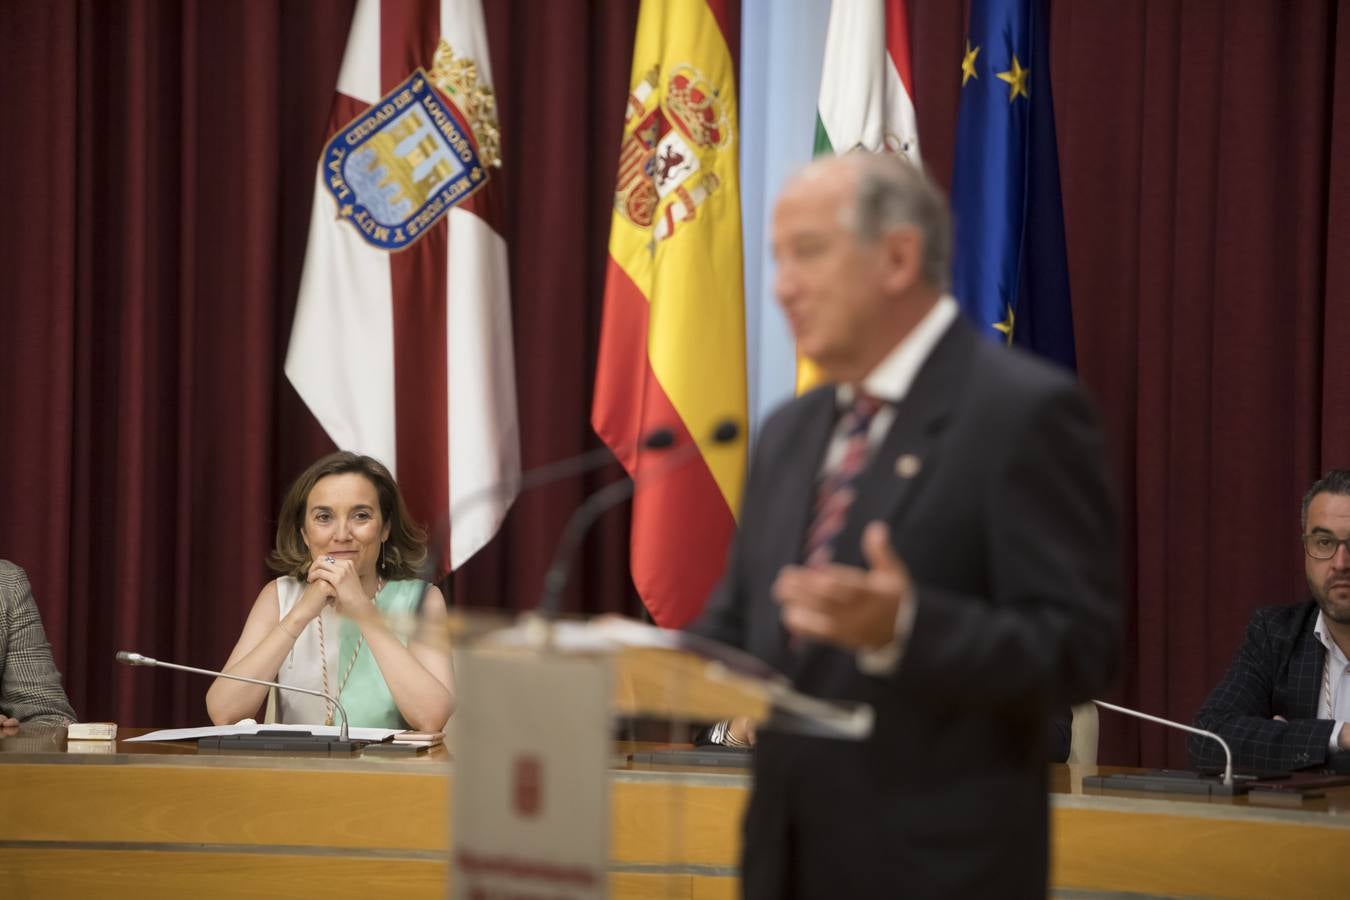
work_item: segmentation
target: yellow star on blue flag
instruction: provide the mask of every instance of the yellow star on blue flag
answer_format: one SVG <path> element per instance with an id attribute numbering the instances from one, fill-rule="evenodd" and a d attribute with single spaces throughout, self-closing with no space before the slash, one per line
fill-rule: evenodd
<path id="1" fill-rule="evenodd" d="M 962 87 L 972 78 L 978 78 L 978 73 L 976 67 L 976 61 L 981 48 L 976 45 L 973 49 L 967 40 L 965 54 L 964 54 L 961 68 L 962 72 Z"/>
<path id="2" fill-rule="evenodd" d="M 1028 80 L 1030 72 L 1022 67 L 1015 52 L 1013 54 L 1009 70 L 995 74 L 997 78 L 1010 85 L 1008 102 L 1013 102 L 1019 95 L 1029 99 Z"/>
<path id="3" fill-rule="evenodd" d="M 1015 315 L 1011 306 L 1007 307 L 1006 317 L 1001 321 L 992 324 L 993 329 L 1005 335 L 1006 343 L 1011 345 L 1013 340 L 1015 321 Z"/>

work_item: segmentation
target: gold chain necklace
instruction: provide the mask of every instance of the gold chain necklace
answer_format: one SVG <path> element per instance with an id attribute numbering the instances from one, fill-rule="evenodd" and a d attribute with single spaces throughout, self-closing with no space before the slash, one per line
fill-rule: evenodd
<path id="1" fill-rule="evenodd" d="M 324 694 L 329 694 L 329 684 L 324 626 L 321 610 L 318 620 L 318 631 L 322 670 L 322 686 Z M 364 645 L 364 635 L 361 635 L 349 660 L 335 696 L 340 697 L 351 674 L 355 663 Z M 324 724 L 330 726 L 334 724 L 335 709 L 332 702 L 325 699 L 326 715 Z M 384 586 L 383 578 L 377 578 L 377 588 L 375 594 L 369 599 L 373 604 Z"/>
<path id="2" fill-rule="evenodd" d="M 1330 649 L 1325 654 L 1325 662 L 1323 668 L 1323 688 L 1324 700 L 1327 712 L 1327 718 L 1336 719 L 1336 711 L 1334 706 L 1330 683 L 1331 683 L 1330 672 L 1333 661 Z"/>

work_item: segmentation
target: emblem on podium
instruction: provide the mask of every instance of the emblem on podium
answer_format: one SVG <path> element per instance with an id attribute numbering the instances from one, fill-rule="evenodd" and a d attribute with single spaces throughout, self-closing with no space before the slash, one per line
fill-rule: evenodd
<path id="1" fill-rule="evenodd" d="M 543 765 L 539 757 L 531 754 L 522 754 L 515 759 L 513 767 L 513 789 L 514 809 L 522 818 L 532 818 L 538 815 L 541 809 L 542 795 Z"/>

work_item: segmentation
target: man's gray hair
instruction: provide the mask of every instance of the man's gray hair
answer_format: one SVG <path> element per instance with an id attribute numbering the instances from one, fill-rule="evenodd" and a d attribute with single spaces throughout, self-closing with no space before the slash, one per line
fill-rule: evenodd
<path id="1" fill-rule="evenodd" d="M 950 289 L 951 254 L 951 219 L 943 193 L 920 169 L 900 154 L 854 151 L 850 156 L 859 169 L 859 181 L 850 223 L 859 240 L 874 241 L 897 226 L 912 226 L 918 230 L 924 241 L 922 270 L 925 280 L 944 293 Z"/>

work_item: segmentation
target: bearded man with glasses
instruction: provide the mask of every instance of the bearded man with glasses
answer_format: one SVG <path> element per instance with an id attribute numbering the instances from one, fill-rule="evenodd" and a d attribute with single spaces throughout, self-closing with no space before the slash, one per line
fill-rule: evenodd
<path id="1" fill-rule="evenodd" d="M 1195 717 L 1194 725 L 1214 732 L 1230 743 L 1235 766 L 1264 772 L 1287 771 L 1333 765 L 1340 769 L 1350 758 L 1350 617 L 1350 469 L 1333 469 L 1311 486 L 1302 502 L 1302 539 L 1310 598 L 1298 604 L 1260 609 L 1252 615 L 1243 643 L 1221 682 L 1211 692 Z M 1223 766 L 1222 752 L 1213 741 L 1193 736 L 1187 743 L 1191 762 L 1197 769 Z"/>

